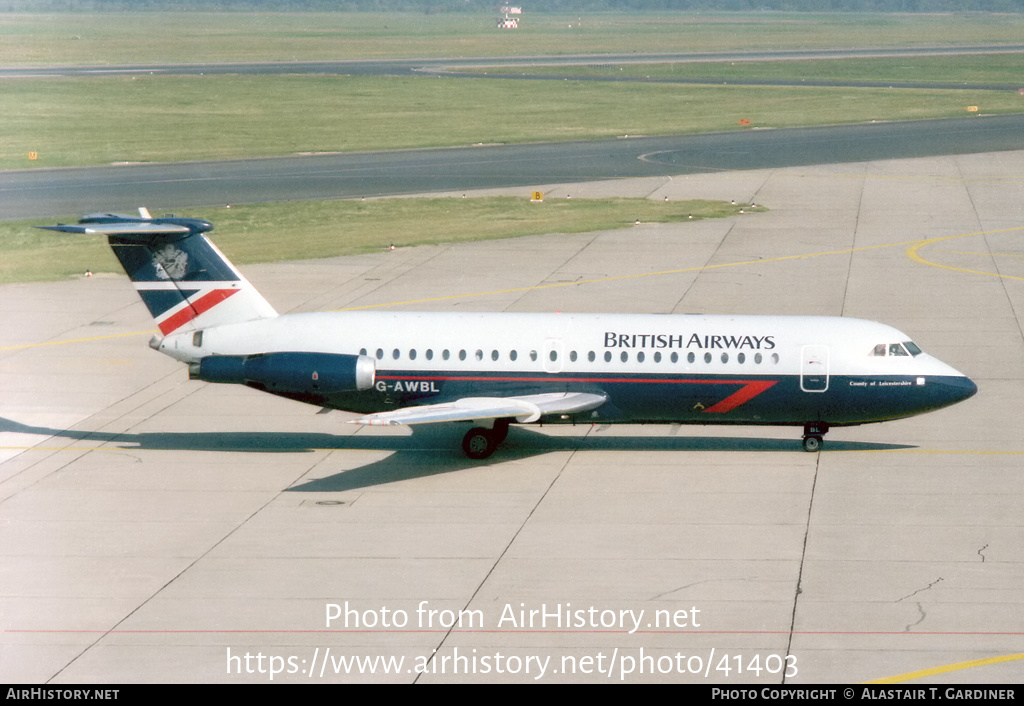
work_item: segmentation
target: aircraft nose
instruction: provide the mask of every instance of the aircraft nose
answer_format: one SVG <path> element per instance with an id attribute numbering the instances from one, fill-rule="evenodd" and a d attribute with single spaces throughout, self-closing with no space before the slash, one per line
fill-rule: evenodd
<path id="1" fill-rule="evenodd" d="M 952 405 L 970 398 L 978 392 L 978 387 L 971 379 L 961 374 L 942 378 L 937 381 L 941 389 L 942 406 Z"/>
<path id="2" fill-rule="evenodd" d="M 953 380 L 952 386 L 959 395 L 956 401 L 960 401 L 968 399 L 978 392 L 978 387 L 970 378 L 963 376 Z"/>
<path id="3" fill-rule="evenodd" d="M 977 385 L 963 373 L 942 361 L 932 358 L 928 363 L 929 383 L 936 383 L 941 387 L 942 393 L 941 397 L 946 400 L 942 405 L 954 404 L 974 396 L 978 391 Z"/>

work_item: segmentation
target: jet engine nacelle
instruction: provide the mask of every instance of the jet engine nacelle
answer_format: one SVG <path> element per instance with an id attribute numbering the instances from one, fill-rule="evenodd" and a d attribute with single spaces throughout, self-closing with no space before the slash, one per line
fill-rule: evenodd
<path id="1" fill-rule="evenodd" d="M 285 394 L 325 394 L 366 390 L 373 387 L 375 376 L 375 361 L 368 356 L 306 352 L 276 352 L 270 353 L 234 356 L 208 356 L 190 366 L 190 378 L 209 382 L 242 384 L 272 393 Z"/>

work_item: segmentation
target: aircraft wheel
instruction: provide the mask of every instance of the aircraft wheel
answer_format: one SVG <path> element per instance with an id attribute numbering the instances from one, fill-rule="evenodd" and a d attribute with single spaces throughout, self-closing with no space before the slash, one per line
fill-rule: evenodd
<path id="1" fill-rule="evenodd" d="M 822 436 L 807 436 L 803 438 L 803 447 L 806 452 L 815 452 L 819 451 L 823 443 Z"/>
<path id="2" fill-rule="evenodd" d="M 491 430 L 477 427 L 469 430 L 464 437 L 462 444 L 463 449 L 467 457 L 471 459 L 478 460 L 484 459 L 490 456 L 494 451 L 498 444 Z"/>

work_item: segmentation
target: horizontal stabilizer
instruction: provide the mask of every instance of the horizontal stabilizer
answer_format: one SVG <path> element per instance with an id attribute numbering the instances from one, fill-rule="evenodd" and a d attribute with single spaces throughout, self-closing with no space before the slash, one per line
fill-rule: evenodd
<path id="1" fill-rule="evenodd" d="M 115 223 L 77 224 L 61 224 L 54 226 L 38 226 L 38 228 L 65 233 L 114 235 L 124 240 L 134 242 L 150 242 L 154 240 L 153 236 L 168 235 L 184 236 L 189 234 L 193 231 L 186 226 L 173 224 L 136 222 Z M 131 236 L 140 236 L 135 239 Z"/>
<path id="2" fill-rule="evenodd" d="M 517 422 L 526 423 L 537 421 L 543 416 L 553 414 L 569 414 L 590 411 L 602 405 L 607 400 L 604 395 L 585 393 L 546 393 L 524 396 L 503 398 L 497 397 L 476 397 L 464 398 L 453 402 L 410 407 L 368 415 L 349 422 L 366 425 L 392 425 L 466 421 L 480 421 L 503 418 L 514 418 Z"/>

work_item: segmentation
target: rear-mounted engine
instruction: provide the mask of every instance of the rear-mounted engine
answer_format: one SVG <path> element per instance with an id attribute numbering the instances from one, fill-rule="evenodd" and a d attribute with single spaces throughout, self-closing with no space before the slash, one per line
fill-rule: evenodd
<path id="1" fill-rule="evenodd" d="M 368 356 L 301 352 L 276 352 L 241 356 L 208 356 L 189 366 L 190 378 L 209 382 L 242 384 L 261 390 L 276 394 L 316 395 L 367 390 L 373 387 L 375 375 L 374 360 Z"/>

